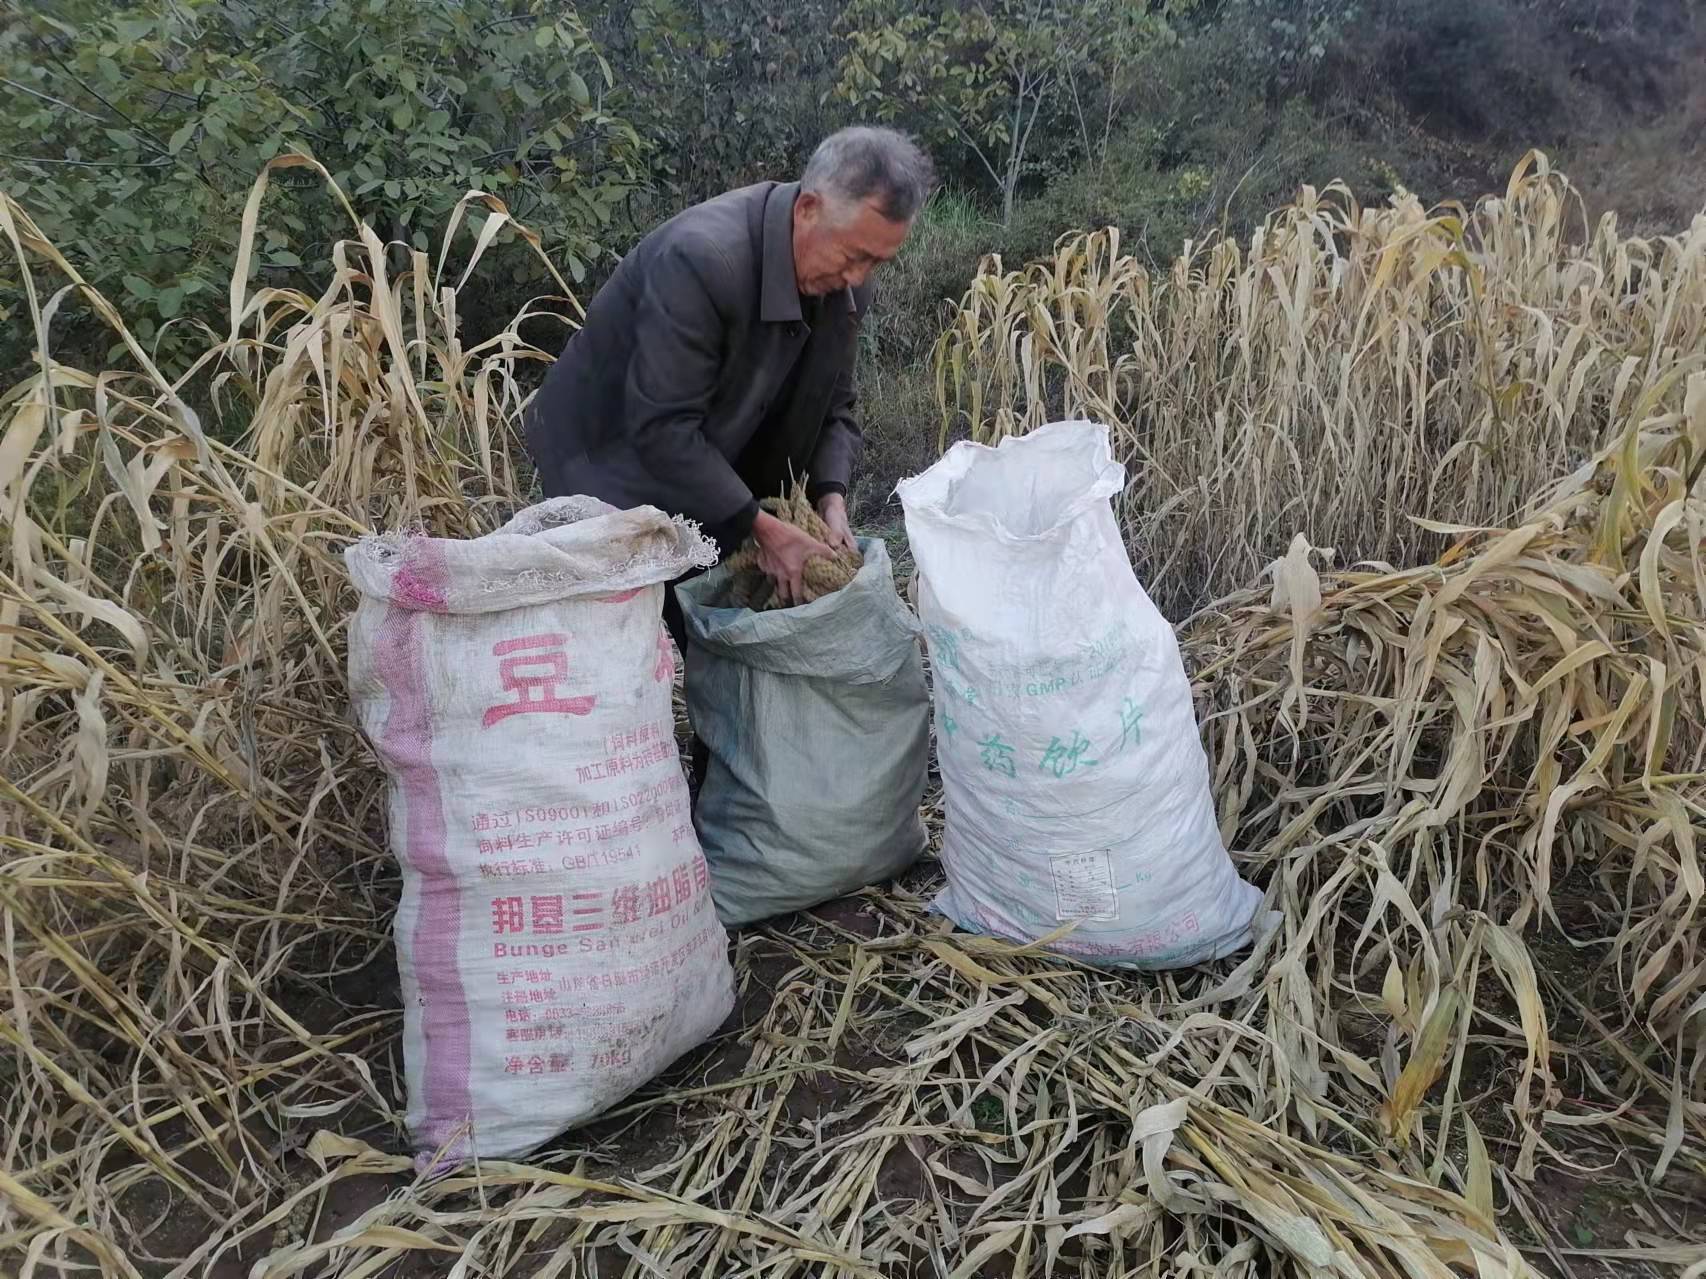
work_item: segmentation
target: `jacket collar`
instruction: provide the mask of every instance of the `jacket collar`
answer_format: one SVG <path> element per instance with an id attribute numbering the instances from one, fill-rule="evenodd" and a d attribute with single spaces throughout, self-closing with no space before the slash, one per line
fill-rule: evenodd
<path id="1" fill-rule="evenodd" d="M 793 209 L 800 188 L 798 182 L 775 185 L 767 196 L 763 214 L 763 238 L 761 260 L 761 320 L 766 323 L 800 322 L 802 316 L 793 253 Z"/>
<path id="2" fill-rule="evenodd" d="M 766 198 L 763 213 L 761 259 L 761 320 L 766 323 L 798 323 L 803 319 L 793 253 L 793 209 L 800 190 L 800 183 L 774 184 Z M 849 316 L 858 313 L 858 304 L 853 291 L 847 288 L 839 296 Z"/>

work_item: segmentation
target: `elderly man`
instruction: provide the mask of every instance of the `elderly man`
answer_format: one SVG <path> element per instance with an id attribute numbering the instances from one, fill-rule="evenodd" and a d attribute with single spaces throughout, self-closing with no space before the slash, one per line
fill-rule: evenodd
<path id="1" fill-rule="evenodd" d="M 725 553 L 753 536 L 761 565 L 786 601 L 801 597 L 803 565 L 831 548 L 759 509 L 758 499 L 778 494 L 792 476 L 810 476 L 810 494 L 835 543 L 852 549 L 845 497 L 863 442 L 855 415 L 854 374 L 858 327 L 869 305 L 869 276 L 900 249 L 933 181 L 930 161 L 908 138 L 891 130 L 860 127 L 842 130 L 820 143 L 799 183 L 760 182 L 688 209 L 646 235 L 596 295 L 584 321 L 548 374 L 527 421 L 527 441 L 547 495 L 590 493 L 623 508 L 646 504 L 697 520 Z M 678 647 L 685 651 L 685 626 L 672 589 L 663 614 Z"/>

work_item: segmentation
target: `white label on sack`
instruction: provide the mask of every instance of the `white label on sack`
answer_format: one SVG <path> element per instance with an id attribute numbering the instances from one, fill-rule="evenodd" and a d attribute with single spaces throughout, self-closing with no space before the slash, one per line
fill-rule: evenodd
<path id="1" fill-rule="evenodd" d="M 1105 851 L 1058 855 L 1051 857 L 1051 867 L 1057 902 L 1056 918 L 1060 921 L 1113 921 L 1119 918 L 1118 896 L 1113 881 L 1110 854 Z"/>

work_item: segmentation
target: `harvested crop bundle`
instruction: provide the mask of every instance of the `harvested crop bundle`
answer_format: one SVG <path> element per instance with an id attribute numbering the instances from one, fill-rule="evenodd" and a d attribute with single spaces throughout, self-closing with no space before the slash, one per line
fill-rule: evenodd
<path id="1" fill-rule="evenodd" d="M 740 607 L 763 611 L 787 607 L 775 594 L 774 583 L 759 567 L 757 545 L 750 537 L 741 548 L 726 559 L 723 566 L 730 575 L 730 600 Z M 860 571 L 862 558 L 852 553 L 840 550 L 832 559 L 817 558 L 806 562 L 804 582 L 807 604 L 846 587 Z M 797 482 L 789 495 L 764 500 L 761 505 L 764 510 L 822 542 L 827 542 L 830 532 L 807 498 L 806 484 Z"/>

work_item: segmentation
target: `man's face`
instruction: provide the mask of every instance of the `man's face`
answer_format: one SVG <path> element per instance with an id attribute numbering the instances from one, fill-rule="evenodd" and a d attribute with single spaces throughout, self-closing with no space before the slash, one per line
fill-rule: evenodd
<path id="1" fill-rule="evenodd" d="M 873 199 L 854 204 L 826 198 L 817 193 L 803 192 L 795 202 L 793 220 L 793 247 L 798 290 L 804 296 L 822 296 L 862 284 L 877 266 L 892 259 L 901 247 L 910 228 L 910 222 L 893 222 L 882 214 Z"/>

